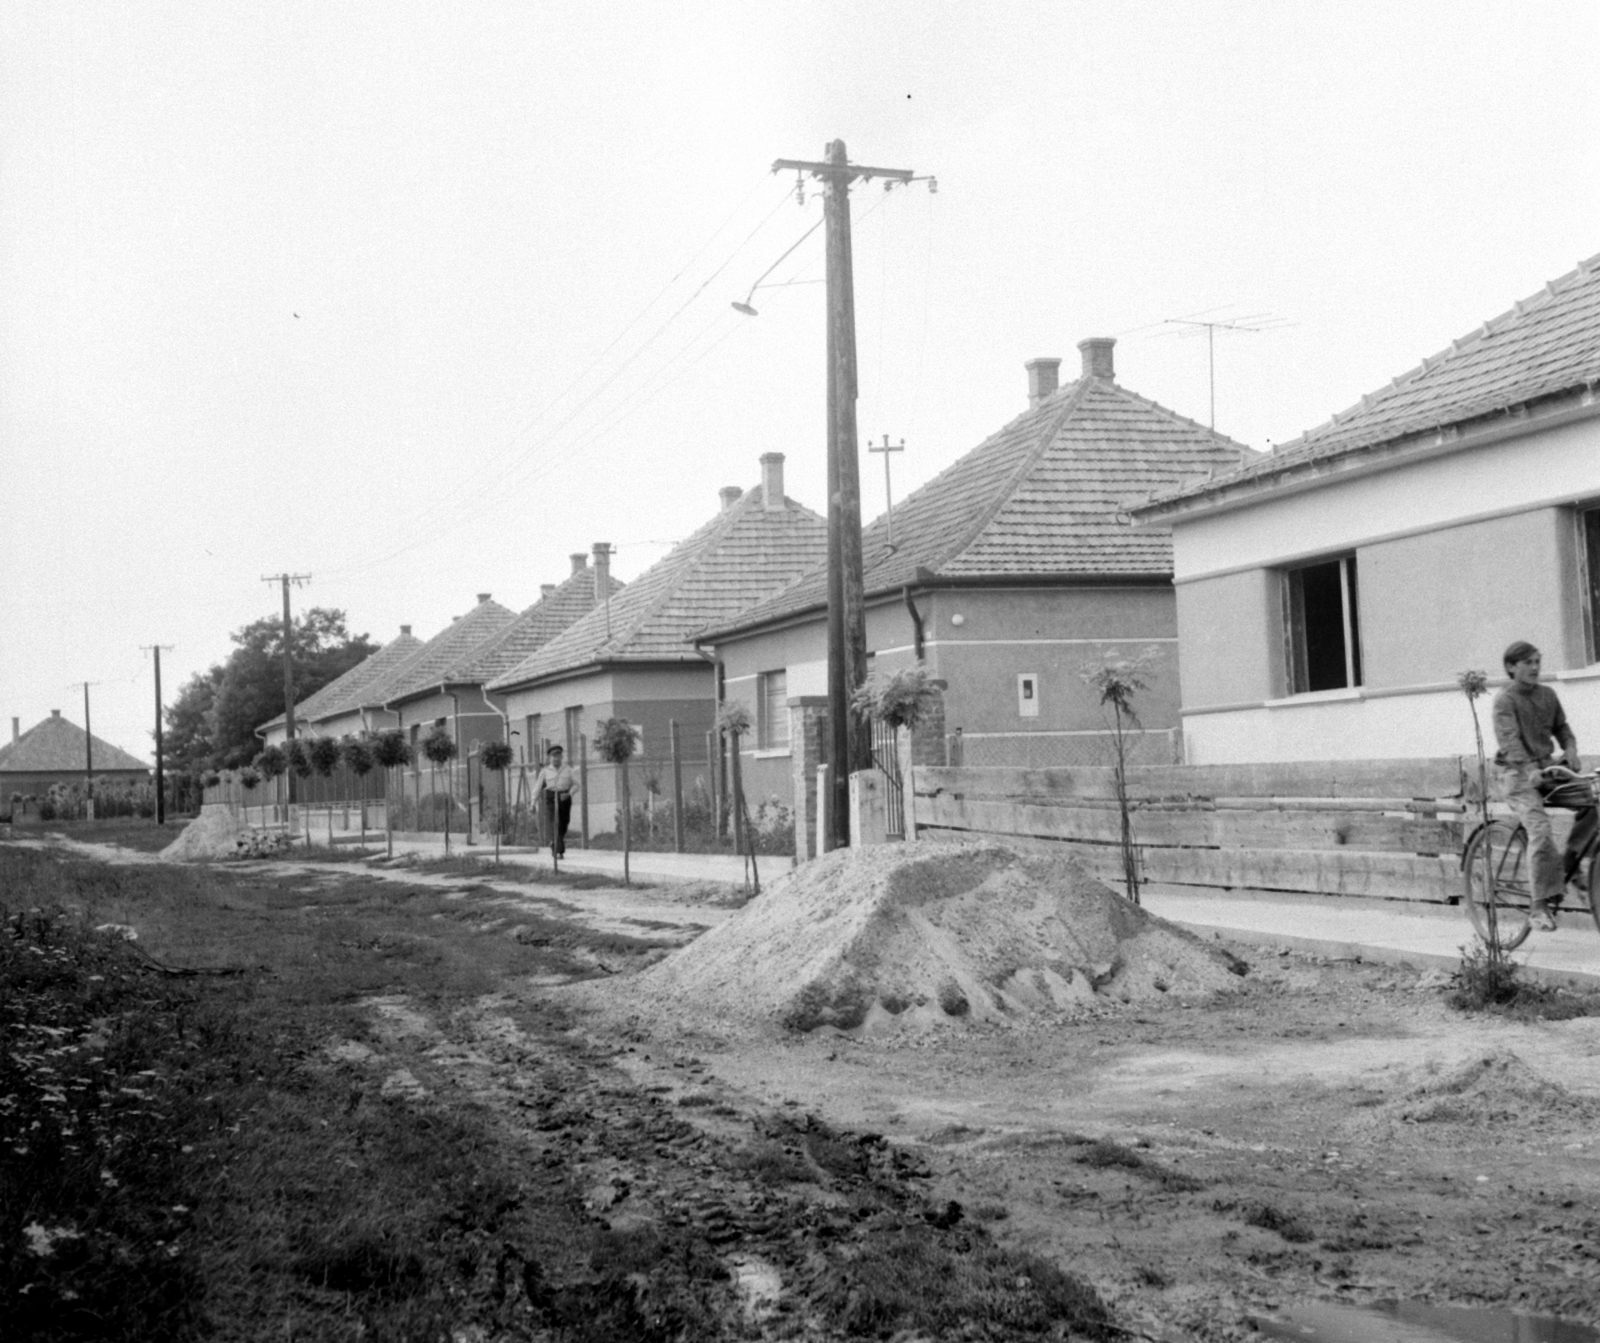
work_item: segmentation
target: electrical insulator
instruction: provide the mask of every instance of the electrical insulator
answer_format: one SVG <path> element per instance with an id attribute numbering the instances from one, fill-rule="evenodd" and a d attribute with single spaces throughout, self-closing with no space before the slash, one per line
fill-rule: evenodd
<path id="1" fill-rule="evenodd" d="M 804 180 L 802 176 L 797 174 L 795 190 L 796 198 L 798 204 L 803 207 L 806 202 L 804 187 Z"/>
<path id="2" fill-rule="evenodd" d="M 937 194 L 938 188 L 937 178 L 931 175 L 928 180 L 928 187 L 930 194 Z"/>

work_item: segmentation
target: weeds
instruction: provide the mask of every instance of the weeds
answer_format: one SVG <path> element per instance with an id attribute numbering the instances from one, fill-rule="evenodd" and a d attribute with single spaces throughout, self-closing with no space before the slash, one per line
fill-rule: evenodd
<path id="1" fill-rule="evenodd" d="M 1192 1192 L 1204 1187 L 1204 1182 L 1155 1162 L 1135 1150 L 1109 1140 L 1101 1139 L 1089 1143 L 1085 1151 L 1074 1157 L 1074 1162 L 1094 1168 L 1123 1168 L 1148 1179 L 1171 1192 Z"/>
<path id="2" fill-rule="evenodd" d="M 1448 1000 L 1453 1007 L 1465 1011 L 1478 1011 L 1508 1006 L 1516 1001 L 1524 987 L 1519 980 L 1519 965 L 1507 957 L 1494 945 L 1479 944 L 1463 948 L 1457 983 Z"/>

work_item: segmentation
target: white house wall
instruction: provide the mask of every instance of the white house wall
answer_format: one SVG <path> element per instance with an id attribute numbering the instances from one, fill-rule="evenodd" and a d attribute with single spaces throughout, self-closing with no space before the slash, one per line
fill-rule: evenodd
<path id="1" fill-rule="evenodd" d="M 1547 678 L 1556 686 L 1579 733 L 1600 754 L 1600 666 L 1590 666 L 1583 622 L 1577 503 L 1600 502 L 1600 426 L 1588 419 L 1355 479 L 1324 482 L 1318 489 L 1198 518 L 1174 520 L 1185 758 L 1195 764 L 1425 756 L 1474 751 L 1471 718 L 1454 677 L 1475 668 L 1500 678 L 1500 653 L 1514 639 L 1529 639 L 1544 651 Z M 1284 570 L 1307 560 L 1351 552 L 1356 559 L 1363 684 L 1359 689 L 1296 695 L 1287 693 Z"/>

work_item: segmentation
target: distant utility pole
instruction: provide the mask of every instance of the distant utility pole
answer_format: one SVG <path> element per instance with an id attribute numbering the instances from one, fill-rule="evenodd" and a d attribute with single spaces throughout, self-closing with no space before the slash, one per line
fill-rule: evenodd
<path id="1" fill-rule="evenodd" d="M 282 634 L 286 740 L 292 742 L 295 737 L 294 694 L 292 663 L 292 623 L 290 603 L 290 585 L 302 586 L 310 581 L 311 574 L 282 573 L 274 576 L 263 576 L 262 581 L 269 584 L 280 583 L 282 588 L 283 628 Z M 289 802 L 295 801 L 296 781 L 294 773 L 291 769 L 288 773 Z"/>
<path id="2" fill-rule="evenodd" d="M 890 463 L 890 454 L 905 451 L 905 442 L 903 437 L 899 444 L 891 446 L 886 433 L 881 446 L 868 445 L 868 452 L 883 455 L 885 474 L 886 512 L 886 543 L 889 550 L 894 550 L 892 523 L 892 501 Z"/>
<path id="3" fill-rule="evenodd" d="M 1189 318 L 1167 319 L 1171 324 L 1205 329 L 1208 345 L 1209 427 L 1215 430 L 1215 382 L 1214 337 L 1218 329 L 1237 332 L 1256 333 L 1289 324 L 1282 319 L 1264 313 L 1251 315 L 1231 321 L 1208 321 Z"/>
<path id="4" fill-rule="evenodd" d="M 71 683 L 75 686 L 81 685 L 84 696 L 86 750 L 85 780 L 88 819 L 93 820 L 92 744 L 93 740 L 90 723 L 90 701 L 89 688 L 100 683 L 86 681 L 79 683 Z"/>
<path id="5" fill-rule="evenodd" d="M 167 645 L 141 646 L 141 651 L 153 652 L 155 700 L 155 770 L 156 818 L 158 826 L 165 826 L 165 812 L 162 701 L 160 651 L 172 651 L 173 646 Z"/>
<path id="6" fill-rule="evenodd" d="M 778 159 L 772 169 L 809 173 L 823 182 L 826 249 L 828 438 L 827 443 L 828 535 L 828 612 L 829 790 L 827 850 L 849 845 L 849 778 L 853 771 L 870 765 L 871 749 L 869 726 L 849 709 L 850 694 L 865 678 L 865 627 L 856 415 L 857 381 L 849 188 L 855 179 L 884 178 L 908 183 L 914 177 L 912 170 L 850 165 L 842 139 L 827 145 L 823 162 Z"/>

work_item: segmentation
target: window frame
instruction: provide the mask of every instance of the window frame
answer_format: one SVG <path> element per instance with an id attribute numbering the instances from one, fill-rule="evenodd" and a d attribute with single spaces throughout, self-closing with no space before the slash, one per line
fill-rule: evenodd
<path id="1" fill-rule="evenodd" d="M 1578 505 L 1575 509 L 1576 544 L 1575 549 L 1578 572 L 1578 592 L 1583 628 L 1586 663 L 1591 665 L 1600 662 L 1600 499 Z"/>
<path id="2" fill-rule="evenodd" d="M 756 749 L 766 752 L 783 752 L 791 749 L 791 735 L 787 709 L 787 668 L 781 668 L 757 673 L 756 698 L 757 718 Z M 774 681 L 781 684 L 782 705 L 772 705 Z"/>
<path id="3" fill-rule="evenodd" d="M 1361 632 L 1359 570 L 1355 551 L 1346 551 L 1287 566 L 1282 572 L 1286 689 L 1289 696 L 1356 690 L 1366 684 Z M 1311 686 L 1311 660 L 1306 627 L 1304 582 L 1306 573 L 1338 565 L 1341 626 L 1339 632 L 1343 655 L 1343 682 L 1337 685 Z"/>

